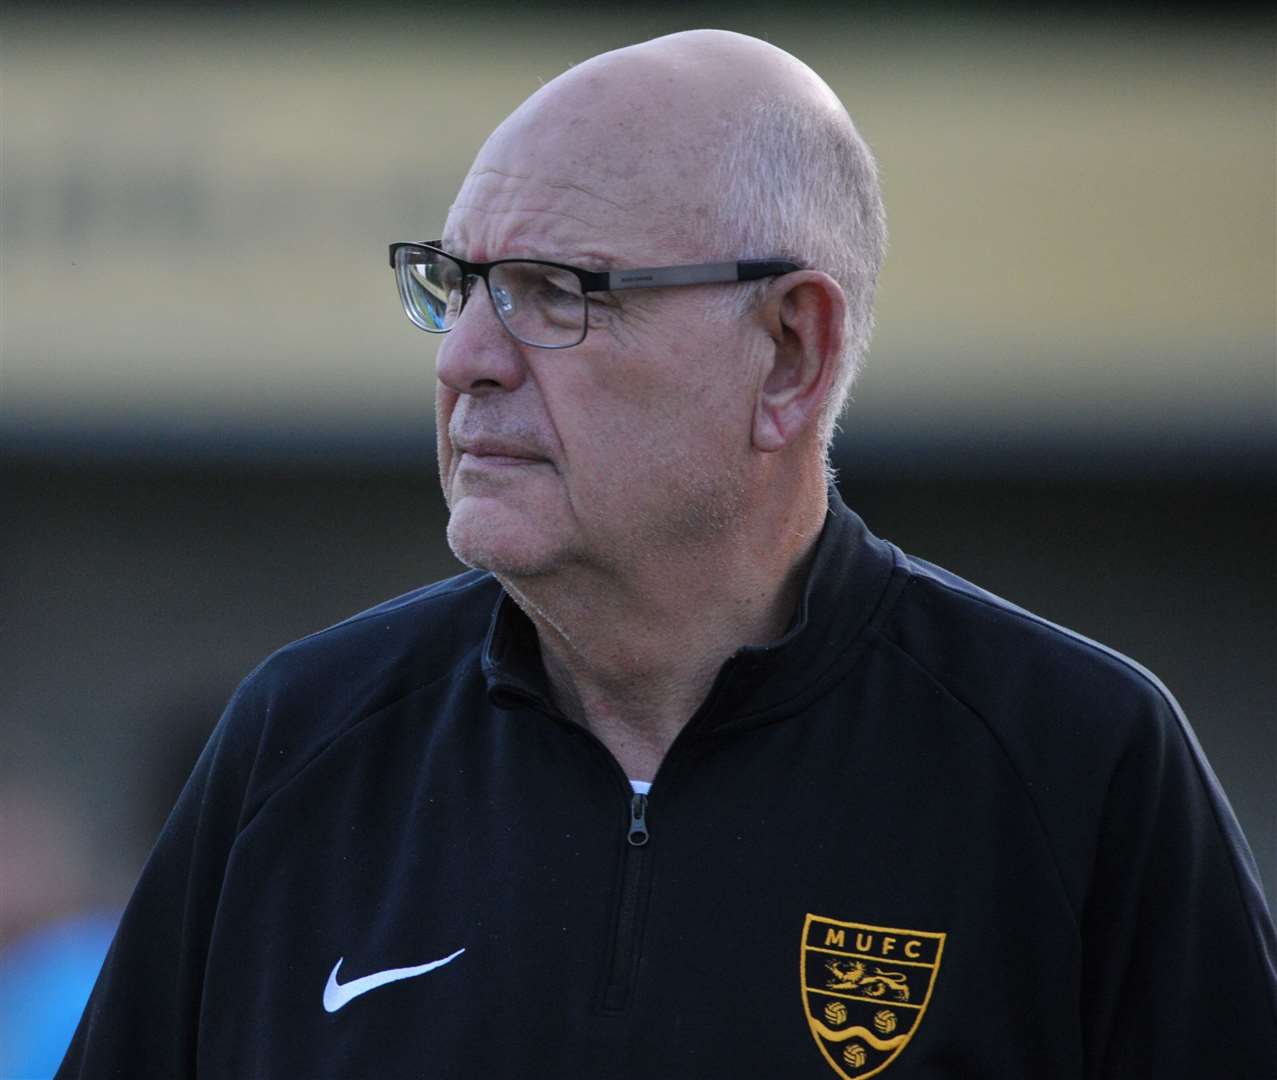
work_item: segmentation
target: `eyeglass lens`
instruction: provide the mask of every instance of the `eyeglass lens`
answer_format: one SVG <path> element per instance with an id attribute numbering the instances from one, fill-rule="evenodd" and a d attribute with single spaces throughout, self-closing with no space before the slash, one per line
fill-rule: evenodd
<path id="1" fill-rule="evenodd" d="M 586 300 L 577 277 L 570 272 L 536 263 L 515 261 L 496 264 L 488 271 L 488 289 L 494 310 L 507 330 L 517 339 L 532 346 L 555 348 L 577 344 L 585 334 Z M 396 252 L 396 276 L 407 313 L 414 323 L 429 332 L 445 332 L 453 327 L 463 305 L 463 271 L 455 261 L 445 255 L 423 249 L 401 248 Z"/>

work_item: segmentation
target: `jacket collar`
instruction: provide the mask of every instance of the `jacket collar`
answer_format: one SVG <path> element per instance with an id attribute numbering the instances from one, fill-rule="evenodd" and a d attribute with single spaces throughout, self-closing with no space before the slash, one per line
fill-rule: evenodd
<path id="1" fill-rule="evenodd" d="M 743 646 L 726 661 L 692 724 L 711 727 L 755 721 L 796 710 L 824 692 L 853 664 L 877 611 L 883 608 L 896 559 L 895 548 L 874 536 L 831 486 L 828 511 L 793 621 L 783 637 L 764 646 Z M 482 654 L 482 670 L 492 702 L 502 708 L 532 707 L 556 716 L 534 626 L 503 589 L 496 603 Z"/>

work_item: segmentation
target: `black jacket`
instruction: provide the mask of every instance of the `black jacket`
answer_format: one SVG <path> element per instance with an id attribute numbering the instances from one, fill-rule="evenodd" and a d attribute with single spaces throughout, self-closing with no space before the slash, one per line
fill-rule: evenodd
<path id="1" fill-rule="evenodd" d="M 490 575 L 471 572 L 382 605 L 275 653 L 236 692 L 148 862 L 59 1077 L 639 1077 L 985 1077 L 1277 1077 L 1277 949 L 1251 855 L 1182 712 L 1156 679 L 1115 652 L 1045 622 L 877 539 L 835 498 L 793 627 L 778 644 L 738 651 L 664 759 L 648 799 L 637 798 L 604 745 L 552 709 L 532 628 Z"/>

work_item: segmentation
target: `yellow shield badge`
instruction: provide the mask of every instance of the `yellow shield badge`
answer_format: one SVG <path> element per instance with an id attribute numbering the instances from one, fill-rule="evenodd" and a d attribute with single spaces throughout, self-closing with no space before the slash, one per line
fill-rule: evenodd
<path id="1" fill-rule="evenodd" d="M 808 1025 L 821 1053 L 837 1074 L 849 1080 L 863 1080 L 884 1070 L 897 1058 L 917 1030 L 931 998 L 943 952 L 946 934 L 854 923 L 808 914 L 805 920 L 801 958 L 802 989 Z"/>

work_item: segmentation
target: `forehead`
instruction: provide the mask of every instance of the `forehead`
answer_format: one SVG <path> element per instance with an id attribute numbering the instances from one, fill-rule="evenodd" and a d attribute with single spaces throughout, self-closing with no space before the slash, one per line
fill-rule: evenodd
<path id="1" fill-rule="evenodd" d="M 449 211 L 442 238 L 445 247 L 475 261 L 521 256 L 561 258 L 603 264 L 615 253 L 609 250 L 613 245 L 623 245 L 628 232 L 625 212 L 588 192 L 548 178 L 476 163 Z"/>
<path id="2" fill-rule="evenodd" d="M 689 245 L 690 198 L 680 146 L 658 143 L 640 148 L 625 130 L 590 120 L 544 118 L 532 123 L 518 121 L 517 116 L 497 130 L 480 151 L 449 212 L 442 239 L 446 247 L 475 261 L 520 256 L 563 259 L 587 266 L 636 265 L 655 259 L 676 260 Z"/>

